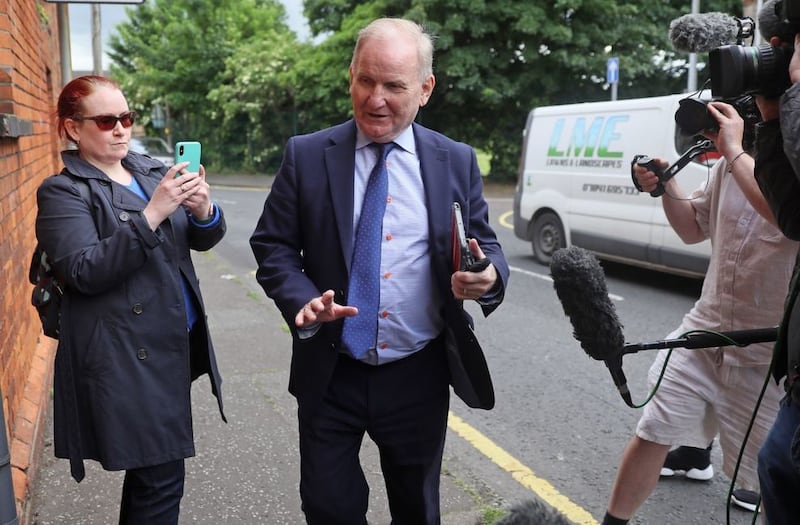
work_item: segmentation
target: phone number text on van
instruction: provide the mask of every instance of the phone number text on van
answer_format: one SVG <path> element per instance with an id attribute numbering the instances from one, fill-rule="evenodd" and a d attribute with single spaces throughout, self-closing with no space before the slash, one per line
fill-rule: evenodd
<path id="1" fill-rule="evenodd" d="M 610 185 L 600 184 L 593 184 L 585 183 L 583 186 L 583 192 L 594 192 L 615 194 L 638 195 L 640 192 L 633 186 Z"/>

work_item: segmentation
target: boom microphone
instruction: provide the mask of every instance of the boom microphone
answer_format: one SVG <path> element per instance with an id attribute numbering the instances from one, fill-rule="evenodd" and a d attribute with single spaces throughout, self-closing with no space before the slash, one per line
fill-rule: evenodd
<path id="1" fill-rule="evenodd" d="M 493 525 L 570 525 L 573 523 L 559 512 L 543 503 L 537 499 L 530 499 L 518 503 L 511 507 L 509 513 Z"/>
<path id="2" fill-rule="evenodd" d="M 712 13 L 690 14 L 684 15 L 672 21 L 669 27 L 669 37 L 675 50 L 690 53 L 705 53 L 722 46 L 742 43 L 744 39 L 754 37 L 755 25 L 752 19 L 748 18 L 741 19 L 719 12 Z"/>
<path id="3" fill-rule="evenodd" d="M 570 318 L 574 330 L 573 335 L 580 343 L 584 351 L 594 359 L 604 361 L 621 396 L 628 406 L 633 407 L 625 376 L 622 370 L 622 359 L 625 343 L 621 324 L 617 316 L 615 308 L 608 295 L 604 273 L 596 257 L 582 248 L 573 246 L 569 248 L 557 250 L 551 258 L 550 269 L 556 292 L 566 315 Z"/>

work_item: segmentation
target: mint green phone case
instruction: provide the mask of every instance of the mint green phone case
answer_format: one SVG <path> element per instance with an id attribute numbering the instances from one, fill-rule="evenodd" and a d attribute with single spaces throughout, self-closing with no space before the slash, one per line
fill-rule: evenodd
<path id="1" fill-rule="evenodd" d="M 201 157 L 201 146 L 200 142 L 194 141 L 181 141 L 176 144 L 175 149 L 175 164 L 188 161 L 191 163 L 184 169 L 188 172 L 199 172 Z"/>

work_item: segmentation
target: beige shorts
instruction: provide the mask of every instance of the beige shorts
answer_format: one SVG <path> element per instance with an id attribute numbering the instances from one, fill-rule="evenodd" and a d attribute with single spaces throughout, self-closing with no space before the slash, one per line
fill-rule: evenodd
<path id="1" fill-rule="evenodd" d="M 658 391 L 645 407 L 635 434 L 648 441 L 673 446 L 681 445 L 705 448 L 719 432 L 719 441 L 723 454 L 723 472 L 732 478 L 743 440 L 769 370 L 769 366 L 743 367 L 726 364 L 723 351 L 719 349 L 693 349 L 675 348 L 672 353 Z M 736 487 L 758 491 L 758 482 L 756 470 L 758 451 L 775 419 L 783 393 L 781 388 L 770 378 L 745 447 L 745 452 L 736 477 Z M 649 372 L 648 380 L 651 390 L 656 383 L 669 350 L 660 350 Z M 731 351 L 747 350 L 743 348 Z"/>

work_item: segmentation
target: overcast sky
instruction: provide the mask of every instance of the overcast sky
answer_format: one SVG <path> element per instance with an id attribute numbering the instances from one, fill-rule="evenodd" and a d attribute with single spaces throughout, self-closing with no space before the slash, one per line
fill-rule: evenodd
<path id="1" fill-rule="evenodd" d="M 93 67 L 92 40 L 91 31 L 91 6 L 87 4 L 79 4 L 69 3 L 72 69 L 82 71 L 91 71 Z M 103 69 L 108 69 L 110 59 L 106 56 L 108 36 L 114 32 L 116 24 L 127 19 L 126 9 L 135 9 L 137 5 L 126 5 L 100 4 L 101 12 L 101 26 L 103 41 Z M 302 0 L 282 0 L 287 13 L 287 20 L 289 27 L 293 29 L 301 40 L 305 40 L 309 35 L 308 27 L 302 12 Z"/>

